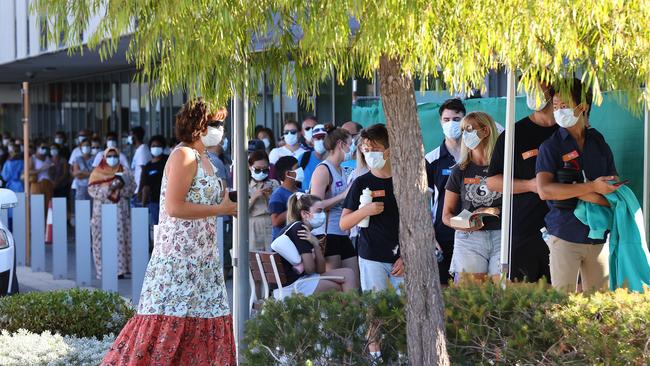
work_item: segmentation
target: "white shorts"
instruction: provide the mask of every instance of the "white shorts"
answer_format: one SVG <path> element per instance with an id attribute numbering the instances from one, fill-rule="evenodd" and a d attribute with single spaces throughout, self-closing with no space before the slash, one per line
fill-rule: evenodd
<path id="1" fill-rule="evenodd" d="M 296 280 L 296 282 L 282 288 L 280 292 L 278 288 L 273 291 L 274 298 L 278 299 L 283 299 L 297 293 L 299 293 L 305 296 L 309 296 L 313 294 L 319 282 L 320 274 L 312 274 L 308 275 L 302 276 Z"/>

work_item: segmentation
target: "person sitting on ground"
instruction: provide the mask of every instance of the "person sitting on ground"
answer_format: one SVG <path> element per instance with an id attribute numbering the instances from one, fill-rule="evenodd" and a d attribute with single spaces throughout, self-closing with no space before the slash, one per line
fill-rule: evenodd
<path id="1" fill-rule="evenodd" d="M 286 156 L 278 159 L 276 166 L 277 173 L 281 183 L 280 187 L 274 190 L 269 200 L 269 210 L 273 227 L 272 232 L 272 238 L 273 240 L 279 236 L 280 232 L 285 226 L 286 222 L 287 206 L 288 199 L 294 192 L 298 191 L 297 185 L 298 173 L 298 162 L 296 158 L 292 156 Z"/>
<path id="2" fill-rule="evenodd" d="M 287 281 L 284 285 L 288 291 L 287 295 L 293 292 L 292 284 L 298 280 L 310 278 L 318 278 L 322 276 L 341 276 L 343 280 L 325 279 L 301 281 L 296 286 L 296 291 L 308 297 L 310 294 L 332 290 L 352 292 L 358 290 L 358 284 L 355 273 L 350 268 L 340 268 L 326 271 L 325 259 L 318 239 L 310 232 L 324 225 L 325 221 L 325 215 L 320 199 L 312 195 L 296 192 L 289 197 L 287 219 L 288 224 L 280 233 L 287 236 L 295 246 L 302 261 L 294 266 L 281 255 Z"/>

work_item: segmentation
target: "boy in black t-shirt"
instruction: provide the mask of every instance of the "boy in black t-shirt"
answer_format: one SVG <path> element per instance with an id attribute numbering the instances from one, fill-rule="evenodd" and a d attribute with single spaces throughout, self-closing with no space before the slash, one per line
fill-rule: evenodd
<path id="1" fill-rule="evenodd" d="M 404 268 L 399 249 L 399 219 L 398 206 L 393 191 L 392 175 L 389 159 L 390 155 L 388 133 L 385 126 L 377 124 L 361 131 L 361 143 L 360 148 L 370 172 L 357 178 L 352 184 L 343 205 L 343 210 L 340 224 L 341 230 L 349 230 L 369 217 L 368 227 L 359 227 L 359 238 L 357 246 L 359 261 L 361 287 L 363 291 L 385 289 L 389 280 L 396 289 L 403 281 Z M 360 208 L 360 198 L 366 188 L 372 190 L 372 202 Z"/>
<path id="2" fill-rule="evenodd" d="M 535 166 L 540 145 L 552 135 L 558 129 L 553 116 L 553 105 L 552 100 L 555 93 L 553 87 L 541 83 L 540 90 L 544 93 L 539 96 L 527 93 L 527 105 L 534 113 L 515 123 L 513 168 L 512 235 L 510 253 L 510 260 L 509 279 L 513 281 L 525 281 L 536 282 L 544 277 L 550 283 L 549 256 L 549 249 L 543 239 L 540 230 L 545 226 L 544 218 L 548 210 L 546 203 L 542 201 L 537 193 Z M 504 157 L 505 133 L 502 133 L 496 142 L 488 172 L 487 187 L 493 191 L 502 192 Z"/>

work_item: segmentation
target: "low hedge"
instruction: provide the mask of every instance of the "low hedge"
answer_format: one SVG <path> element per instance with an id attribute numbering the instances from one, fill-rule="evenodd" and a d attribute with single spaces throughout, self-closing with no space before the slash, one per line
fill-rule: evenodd
<path id="1" fill-rule="evenodd" d="M 650 364 L 650 295 L 630 293 L 621 290 L 584 296 L 557 292 L 544 283 L 534 284 L 511 284 L 504 290 L 492 284 L 452 287 L 444 290 L 447 342 L 452 365 L 523 365 Z M 292 365 L 369 364 L 367 347 L 372 339 L 377 339 L 381 347 L 383 364 L 398 365 L 407 364 L 406 347 L 404 299 L 391 290 L 378 293 L 352 294 L 328 293 L 307 297 L 295 296 L 283 301 L 267 301 L 259 314 L 247 323 L 245 339 L 246 348 L 241 350 L 247 365 Z"/>
<path id="2" fill-rule="evenodd" d="M 45 292 L 33 292 L 0 298 L 0 329 L 13 333 L 20 329 L 24 329 L 37 334 L 47 331 L 65 336 L 88 337 L 96 337 L 100 338 L 111 333 L 117 334 L 129 319 L 135 314 L 131 305 L 116 293 L 109 293 L 97 290 L 72 289 L 68 290 Z"/>

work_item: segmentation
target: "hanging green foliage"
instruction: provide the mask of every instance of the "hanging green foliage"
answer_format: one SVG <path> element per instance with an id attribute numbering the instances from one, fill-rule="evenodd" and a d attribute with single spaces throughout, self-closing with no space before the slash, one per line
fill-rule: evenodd
<path id="1" fill-rule="evenodd" d="M 191 95 L 199 94 L 222 104 L 232 95 L 233 86 L 258 85 L 265 73 L 268 82 L 278 88 L 283 82 L 288 92 L 306 101 L 318 91 L 317 85 L 330 77 L 333 67 L 339 82 L 354 76 L 371 77 L 383 54 L 400 58 L 404 72 L 412 75 L 441 77 L 452 91 L 468 91 L 472 88 L 483 89 L 488 70 L 502 66 L 519 71 L 522 76 L 522 87 L 530 90 L 541 80 L 560 84 L 566 76 L 577 74 L 593 88 L 596 102 L 600 102 L 600 91 L 613 89 L 628 90 L 632 93 L 631 106 L 641 101 L 641 87 L 650 81 L 650 0 L 561 0 L 549 1 L 527 0 L 456 0 L 440 1 L 418 0 L 348 0 L 326 1 L 281 0 L 232 1 L 218 0 L 35 0 L 32 9 L 48 19 L 49 31 L 52 35 L 63 33 L 71 51 L 83 50 L 79 37 L 80 32 L 90 32 L 89 48 L 98 48 L 103 58 L 111 56 L 117 49 L 121 37 L 130 36 L 127 57 L 136 64 L 143 79 L 157 80 L 152 92 L 159 94 L 182 88 Z M 88 29 L 94 17 L 101 19 L 96 29 Z M 257 95 L 253 86 L 250 97 Z"/>

